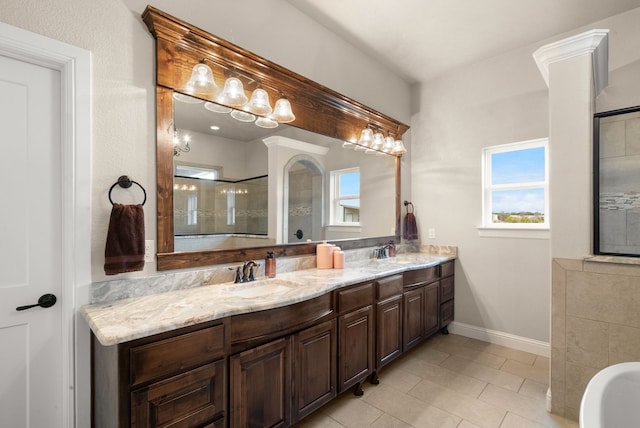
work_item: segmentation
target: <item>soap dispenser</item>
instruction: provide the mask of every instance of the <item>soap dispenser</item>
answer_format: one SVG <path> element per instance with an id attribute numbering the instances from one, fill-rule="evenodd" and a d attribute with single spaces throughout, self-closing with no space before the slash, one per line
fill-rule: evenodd
<path id="1" fill-rule="evenodd" d="M 396 246 L 393 240 L 391 240 L 388 245 L 388 256 L 391 257 L 395 257 L 396 255 Z"/>
<path id="2" fill-rule="evenodd" d="M 276 260 L 273 251 L 268 251 L 265 260 L 265 274 L 267 278 L 274 278 L 276 275 Z"/>

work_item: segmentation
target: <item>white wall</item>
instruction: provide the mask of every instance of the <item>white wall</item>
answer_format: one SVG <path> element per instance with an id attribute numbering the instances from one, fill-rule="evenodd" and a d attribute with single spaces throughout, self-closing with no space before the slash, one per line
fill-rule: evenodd
<path id="1" fill-rule="evenodd" d="M 459 246 L 459 258 L 456 268 L 456 321 L 481 328 L 490 329 L 544 342 L 549 342 L 550 296 L 550 240 L 493 238 L 479 238 L 477 227 L 481 224 L 481 153 L 482 147 L 548 136 L 549 119 L 548 96 L 547 88 L 531 55 L 540 46 L 592 28 L 609 28 L 610 73 L 608 86 L 596 101 L 597 111 L 640 105 L 640 61 L 640 30 L 637 25 L 640 19 L 640 8 L 550 39 L 462 68 L 416 88 L 415 111 L 412 120 L 412 147 L 411 151 L 412 197 L 416 208 L 423 244 L 449 244 Z M 591 182 L 581 183 L 581 195 L 588 194 Z M 427 239 L 427 228 L 436 228 L 436 239 Z M 568 169 L 574 157 L 570 154 L 561 160 Z M 565 243 L 577 238 L 584 240 L 584 236 L 568 236 Z M 588 140 L 582 147 L 590 151 L 591 144 Z"/>
<path id="2" fill-rule="evenodd" d="M 346 95 L 404 122 L 408 122 L 410 117 L 409 87 L 405 82 L 282 0 L 229 0 L 176 2 L 172 0 L 0 0 L 0 18 L 3 22 L 90 50 L 92 57 L 92 215 L 92 275 L 94 282 L 108 279 L 103 273 L 104 251 L 110 208 L 107 191 L 120 175 L 127 174 L 144 186 L 150 194 L 145 207 L 146 239 L 156 239 L 155 202 L 153 195 L 155 187 L 155 42 L 139 17 L 148 3 Z M 88 426 L 90 391 L 80 391 L 78 426 Z M 144 272 L 119 275 L 117 279 L 155 274 L 155 264 L 147 264 Z M 89 348 L 79 350 L 80 365 L 87 366 Z M 362 70 L 367 70 L 367 79 L 362 79 Z M 371 86 L 379 89 L 371 92 Z"/>

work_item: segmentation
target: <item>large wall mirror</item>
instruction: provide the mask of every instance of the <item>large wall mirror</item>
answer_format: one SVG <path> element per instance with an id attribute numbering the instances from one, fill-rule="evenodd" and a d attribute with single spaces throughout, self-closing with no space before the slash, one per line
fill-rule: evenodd
<path id="1" fill-rule="evenodd" d="M 157 41 L 157 134 L 158 271 L 236 262 L 265 256 L 267 249 L 281 255 L 314 254 L 316 242 L 326 239 L 346 249 L 377 245 L 400 238 L 400 152 L 357 144 L 363 128 L 400 140 L 407 126 L 268 61 L 149 6 L 142 16 Z M 273 123 L 256 127 L 255 118 L 247 118 L 243 108 L 231 108 L 217 97 L 196 91 L 187 84 L 197 63 L 209 64 L 218 83 L 237 76 L 244 84 L 248 97 L 254 89 L 264 89 L 273 101 L 284 96 L 291 104 L 296 119 L 288 123 Z"/>

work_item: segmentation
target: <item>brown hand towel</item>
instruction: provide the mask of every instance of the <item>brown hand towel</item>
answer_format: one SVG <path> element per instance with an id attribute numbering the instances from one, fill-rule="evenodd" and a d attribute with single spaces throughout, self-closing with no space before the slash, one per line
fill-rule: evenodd
<path id="1" fill-rule="evenodd" d="M 114 203 L 111 213 L 105 249 L 105 262 L 104 267 L 106 275 L 112 275 L 125 272 L 140 271 L 144 268 L 144 257 L 145 249 L 144 212 L 141 204 L 133 205 L 126 205 Z"/>
<path id="2" fill-rule="evenodd" d="M 404 226 L 404 239 L 408 241 L 414 240 L 418 240 L 418 235 L 417 224 L 416 219 L 413 213 L 413 206 L 410 202 L 407 206 L 407 212 L 405 217 Z"/>

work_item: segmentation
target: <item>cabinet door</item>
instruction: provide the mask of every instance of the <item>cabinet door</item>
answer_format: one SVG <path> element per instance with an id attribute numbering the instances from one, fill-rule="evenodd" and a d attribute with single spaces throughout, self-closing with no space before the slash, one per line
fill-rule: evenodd
<path id="1" fill-rule="evenodd" d="M 339 393 L 362 381 L 373 372 L 374 351 L 373 336 L 373 307 L 370 305 L 346 314 L 339 317 Z"/>
<path id="2" fill-rule="evenodd" d="M 424 321 L 424 291 L 423 287 L 404 292 L 403 297 L 404 314 L 403 325 L 403 347 L 405 351 L 419 343 L 423 336 L 422 336 Z"/>
<path id="3" fill-rule="evenodd" d="M 450 300 L 440 305 L 440 323 L 441 327 L 445 327 L 449 325 L 454 319 L 454 300 Z"/>
<path id="4" fill-rule="evenodd" d="M 438 295 L 440 286 L 440 282 L 435 282 L 424 287 L 424 308 L 425 312 L 424 317 L 424 329 L 423 333 L 424 337 L 427 337 L 438 331 L 439 327 L 439 299 Z"/>
<path id="5" fill-rule="evenodd" d="M 336 364 L 337 359 L 336 342 L 336 320 L 334 319 L 299 332 L 294 337 L 294 363 L 295 367 L 294 378 L 294 422 L 301 419 L 326 403 L 336 396 L 336 383 L 337 375 Z"/>
<path id="6" fill-rule="evenodd" d="M 398 295 L 377 304 L 377 308 L 376 367 L 378 369 L 394 359 L 402 353 L 402 295 Z"/>
<path id="7" fill-rule="evenodd" d="M 224 401 L 225 375 L 225 361 L 221 360 L 136 390 L 131 393 L 131 426 L 136 428 L 149 427 L 183 427 L 202 426 L 208 423 L 217 422 L 224 426 L 224 410 L 227 406 Z"/>
<path id="8" fill-rule="evenodd" d="M 267 427 L 290 426 L 290 418 L 291 377 L 290 368 L 290 342 L 288 338 L 282 338 L 235 355 L 230 358 L 230 427 Z"/>

